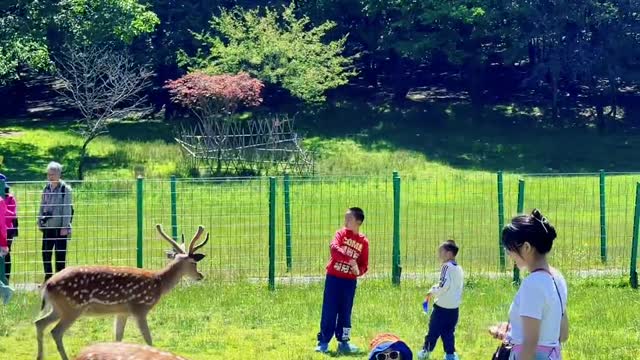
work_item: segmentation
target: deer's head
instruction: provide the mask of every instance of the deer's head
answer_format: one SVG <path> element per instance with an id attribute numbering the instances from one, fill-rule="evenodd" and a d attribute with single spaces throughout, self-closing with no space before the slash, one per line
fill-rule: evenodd
<path id="1" fill-rule="evenodd" d="M 207 233 L 205 240 L 196 246 L 196 243 L 204 232 L 204 227 L 200 226 L 189 244 L 188 251 L 185 247 L 184 234 L 182 236 L 182 245 L 179 244 L 165 233 L 162 227 L 159 223 L 156 227 L 161 237 L 171 244 L 173 250 L 167 251 L 167 256 L 175 262 L 181 274 L 189 277 L 195 280 L 201 280 L 205 277 L 197 270 L 197 263 L 205 257 L 205 255 L 200 253 L 196 253 L 196 251 L 204 246 L 209 241 L 209 233 Z"/>

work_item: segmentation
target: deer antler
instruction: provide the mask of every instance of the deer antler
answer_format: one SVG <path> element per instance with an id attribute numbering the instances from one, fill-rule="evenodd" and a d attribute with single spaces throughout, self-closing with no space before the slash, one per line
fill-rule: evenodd
<path id="1" fill-rule="evenodd" d="M 184 254 L 185 252 L 183 248 L 174 240 L 165 233 L 161 224 L 156 224 L 156 228 L 161 236 L 163 238 L 172 245 L 172 246 L 177 253 L 179 253 Z"/>
<path id="2" fill-rule="evenodd" d="M 193 254 L 194 248 L 197 241 L 202 235 L 204 231 L 204 227 L 201 225 L 197 227 L 199 228 L 198 229 L 191 241 L 189 245 L 189 249 L 188 254 Z"/>
<path id="3" fill-rule="evenodd" d="M 201 243 L 193 248 L 190 253 L 191 254 L 195 253 L 197 250 L 205 246 L 209 240 L 209 233 L 207 233 L 205 240 Z"/>

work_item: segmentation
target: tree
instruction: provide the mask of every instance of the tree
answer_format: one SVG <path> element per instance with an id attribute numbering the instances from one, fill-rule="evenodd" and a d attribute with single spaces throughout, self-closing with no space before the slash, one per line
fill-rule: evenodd
<path id="1" fill-rule="evenodd" d="M 610 118 L 615 119 L 617 114 L 617 96 L 620 86 L 624 83 L 632 83 L 638 81 L 637 60 L 640 56 L 640 3 L 632 1 L 620 0 L 594 2 L 589 23 L 591 33 L 589 44 L 589 56 L 593 59 L 592 66 L 589 70 L 589 83 L 597 116 L 597 126 L 601 133 L 605 133 L 607 126 L 607 119 L 604 113 L 604 106 L 608 103 L 611 109 L 609 114 Z"/>
<path id="2" fill-rule="evenodd" d="M 352 66 L 353 59 L 342 55 L 347 37 L 327 43 L 322 41 L 328 31 L 334 28 L 334 22 L 326 22 L 316 27 L 310 27 L 310 19 L 305 16 L 299 18 L 294 14 L 295 6 L 292 2 L 280 15 L 275 10 L 268 8 L 264 9 L 264 14 L 260 15 L 260 9 L 246 10 L 236 7 L 230 10 L 222 10 L 221 15 L 213 17 L 211 21 L 212 33 L 194 34 L 195 38 L 207 47 L 206 53 L 202 50 L 193 58 L 189 58 L 183 51 L 179 56 L 181 65 L 189 65 L 191 70 L 199 70 L 208 74 L 217 74 L 246 72 L 268 83 L 279 85 L 288 90 L 292 95 L 309 102 L 319 102 L 324 100 L 326 91 L 345 84 L 356 73 Z"/>
<path id="3" fill-rule="evenodd" d="M 55 52 L 66 44 L 77 43 L 85 45 L 110 43 L 115 44 L 130 44 L 136 37 L 154 30 L 159 21 L 156 15 L 138 0 L 63 0 L 49 1 L 27 0 L 0 0 L 0 81 L 14 80 L 18 78 L 20 66 L 24 66 L 39 71 L 51 69 L 50 53 Z"/>
<path id="4" fill-rule="evenodd" d="M 82 117 L 79 121 L 79 131 L 84 140 L 81 149 L 78 171 L 78 178 L 82 180 L 84 176 L 84 167 L 88 144 L 101 135 L 108 133 L 108 123 L 134 116 L 140 116 L 150 110 L 144 106 L 147 98 L 142 93 L 150 84 L 150 79 L 153 73 L 143 66 L 139 66 L 133 62 L 130 55 L 125 52 L 113 50 L 107 47 L 88 46 L 69 48 L 56 62 L 57 67 L 56 74 L 63 84 L 61 94 L 81 113 Z"/>
<path id="5" fill-rule="evenodd" d="M 228 137 L 233 115 L 239 107 L 251 107 L 260 105 L 262 101 L 261 93 L 264 86 L 262 82 L 253 78 L 246 73 L 242 73 L 235 75 L 224 74 L 220 75 L 210 75 L 200 72 L 194 72 L 172 81 L 167 82 L 165 87 L 171 95 L 174 101 L 192 110 L 199 120 L 199 124 L 193 132 L 205 135 L 207 140 L 206 146 L 216 152 L 216 172 L 219 176 L 222 172 L 222 152 Z"/>
<path id="6" fill-rule="evenodd" d="M 0 85 L 12 80 L 16 80 L 19 76 L 19 68 L 24 65 L 37 70 L 44 70 L 50 67 L 48 48 L 43 40 L 44 32 L 42 27 L 33 27 L 33 17 L 39 13 L 38 9 L 33 3 L 16 0 L 0 0 Z"/>
<path id="7" fill-rule="evenodd" d="M 154 12 L 149 10 L 149 6 L 144 4 L 137 0 L 61 0 L 59 4 L 59 9 L 54 18 L 55 24 L 64 39 L 68 42 L 72 41 L 81 43 L 86 45 L 91 44 L 114 43 L 120 42 L 126 44 L 130 44 L 136 38 L 144 34 L 152 32 L 159 23 L 159 19 Z"/>
<path id="8" fill-rule="evenodd" d="M 468 84 L 472 100 L 479 101 L 481 94 L 482 82 L 481 77 L 488 55 L 496 51 L 498 43 L 494 38 L 493 21 L 497 9 L 491 9 L 488 0 L 461 0 L 451 1 L 429 0 L 420 1 L 398 0 L 393 2 L 395 8 L 394 15 L 389 24 L 389 30 L 385 47 L 405 57 L 417 62 L 440 63 L 448 63 L 460 68 L 469 80 Z"/>

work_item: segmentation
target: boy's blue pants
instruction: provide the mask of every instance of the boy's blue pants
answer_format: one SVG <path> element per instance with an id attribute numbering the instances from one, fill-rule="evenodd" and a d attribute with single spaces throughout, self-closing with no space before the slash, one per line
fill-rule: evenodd
<path id="1" fill-rule="evenodd" d="M 331 275 L 327 275 L 325 283 L 320 329 L 317 340 L 321 343 L 329 343 L 335 333 L 337 341 L 349 341 L 351 329 L 351 316 L 357 283 L 357 280 L 342 279 Z"/>

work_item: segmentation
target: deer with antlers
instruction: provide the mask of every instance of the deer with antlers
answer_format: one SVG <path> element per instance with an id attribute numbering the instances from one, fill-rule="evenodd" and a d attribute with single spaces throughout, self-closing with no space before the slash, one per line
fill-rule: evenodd
<path id="1" fill-rule="evenodd" d="M 184 275 L 196 280 L 202 280 L 204 276 L 197 270 L 197 263 L 206 256 L 195 252 L 209 241 L 209 233 L 203 242 L 198 245 L 196 243 L 204 232 L 204 227 L 200 226 L 189 244 L 188 251 L 184 247 L 184 234 L 182 238 L 182 246 L 166 234 L 161 225 L 155 225 L 161 237 L 171 244 L 172 248 L 167 254 L 172 261 L 162 270 L 152 271 L 129 267 L 87 266 L 70 267 L 54 275 L 43 286 L 42 301 L 42 309 L 49 305 L 50 310 L 35 321 L 37 332 L 38 354 L 37 359 L 43 359 L 43 332 L 48 325 L 58 321 L 51 333 L 62 359 L 68 360 L 62 340 L 64 332 L 82 315 L 115 315 L 115 341 L 122 341 L 125 326 L 129 315 L 135 319 L 146 343 L 152 346 L 152 340 L 147 321 L 147 315 L 163 295 L 171 291 Z"/>
<path id="2" fill-rule="evenodd" d="M 186 358 L 178 356 L 169 352 L 164 351 L 148 346 L 120 343 L 102 343 L 89 346 L 82 350 L 75 360 L 187 360 Z"/>

